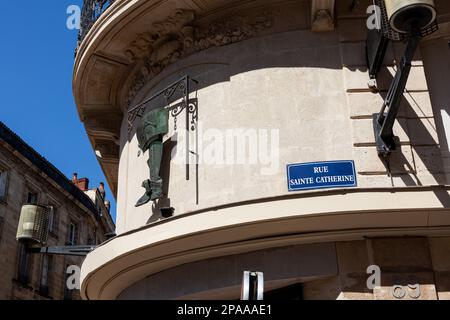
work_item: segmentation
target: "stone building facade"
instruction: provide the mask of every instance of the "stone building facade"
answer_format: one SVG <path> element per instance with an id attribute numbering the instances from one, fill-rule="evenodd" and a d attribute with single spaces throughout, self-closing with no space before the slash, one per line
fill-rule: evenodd
<path id="1" fill-rule="evenodd" d="M 368 8 L 374 1 L 318 0 L 190 1 L 116 0 L 110 3 L 100 1 L 104 13 L 82 33 L 75 61 L 73 87 L 78 111 L 109 183 L 118 200 L 117 237 L 93 251 L 83 263 L 81 295 L 86 299 L 239 299 L 243 271 L 264 271 L 266 292 L 273 297 L 316 299 L 450 299 L 450 168 L 448 164 L 450 133 L 450 49 L 450 3 L 445 0 L 435 0 L 439 30 L 420 41 L 394 128 L 397 148 L 386 162 L 378 153 L 372 118 L 381 108 L 405 48 L 404 42 L 390 41 L 375 86 L 369 75 L 366 55 Z M 141 181 L 148 179 L 150 154 L 140 149 L 136 130 L 144 113 L 159 108 L 170 109 L 169 132 L 163 137 L 164 153 L 160 174 L 164 182 L 163 198 L 136 208 L 136 202 L 144 191 Z M 352 161 L 355 172 L 352 187 L 290 190 L 287 169 L 291 164 Z M 379 267 L 382 282 L 372 289 L 366 286 L 372 267 Z M 235 142 L 240 140 L 246 153 L 240 160 Z"/>
<path id="2" fill-rule="evenodd" d="M 83 258 L 78 257 L 35 254 L 26 253 L 24 245 L 17 243 L 16 235 L 21 209 L 24 204 L 40 204 L 53 206 L 54 210 L 50 221 L 48 246 L 63 246 L 99 244 L 106 240 L 106 235 L 113 233 L 115 227 L 109 212 L 108 202 L 101 193 L 105 189 L 99 188 L 88 190 L 88 179 L 68 180 L 65 176 L 0 121 L 0 254 L 2 258 L 0 264 L 0 300 L 45 300 L 80 299 L 79 290 L 69 290 L 66 284 L 68 266 L 81 266 Z"/>

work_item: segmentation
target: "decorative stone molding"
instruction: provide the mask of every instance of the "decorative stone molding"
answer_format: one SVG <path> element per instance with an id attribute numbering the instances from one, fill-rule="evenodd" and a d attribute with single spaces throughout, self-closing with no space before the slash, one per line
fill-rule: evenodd
<path id="1" fill-rule="evenodd" d="M 334 16 L 335 4 L 335 0 L 312 0 L 312 24 L 311 28 L 313 32 L 333 31 L 335 27 Z"/>
<path id="2" fill-rule="evenodd" d="M 106 114 L 102 113 L 86 113 L 85 116 L 84 123 L 86 130 L 90 136 L 97 138 L 107 139 L 115 142 L 119 141 L 118 134 L 120 132 L 121 122 L 124 114 L 118 113 L 110 113 Z"/>
<path id="3" fill-rule="evenodd" d="M 188 47 L 192 44 L 193 38 L 193 28 L 191 25 L 194 19 L 194 12 L 189 10 L 178 10 L 165 21 L 153 24 L 152 32 L 146 32 L 139 35 L 138 38 L 131 43 L 129 48 L 126 52 L 127 57 L 130 61 L 135 62 L 140 59 L 146 58 L 154 63 L 162 63 L 167 57 L 169 55 L 184 48 L 184 46 Z"/>
<path id="4" fill-rule="evenodd" d="M 152 78 L 158 74 L 168 65 L 193 53 L 213 47 L 223 46 L 247 39 L 257 35 L 263 31 L 272 27 L 274 23 L 272 14 L 267 13 L 254 17 L 236 16 L 229 18 L 215 21 L 204 27 L 195 27 L 194 22 L 194 12 L 187 10 L 178 10 L 165 21 L 153 25 L 154 31 L 141 34 L 130 45 L 126 53 L 129 60 L 138 66 L 128 93 L 126 104 L 129 106 L 135 96 Z"/>
<path id="5" fill-rule="evenodd" d="M 210 48 L 210 47 L 221 46 L 241 41 L 252 37 L 273 26 L 273 16 L 269 13 L 264 13 L 264 14 L 253 19 L 236 16 L 230 19 L 226 19 L 214 22 L 207 29 L 201 30 L 197 30 L 194 46 L 194 51 L 198 51 Z"/>

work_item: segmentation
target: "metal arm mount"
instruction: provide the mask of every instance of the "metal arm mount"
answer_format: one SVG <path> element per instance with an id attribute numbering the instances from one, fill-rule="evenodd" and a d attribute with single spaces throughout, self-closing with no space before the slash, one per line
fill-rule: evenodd
<path id="1" fill-rule="evenodd" d="M 376 79 L 377 76 L 382 66 L 384 58 L 385 57 L 390 40 L 382 34 L 382 32 L 375 29 L 368 31 L 368 36 L 366 46 L 366 56 L 370 79 Z"/>
<path id="2" fill-rule="evenodd" d="M 60 247 L 30 247 L 26 250 L 30 253 L 37 254 L 65 255 L 72 256 L 85 256 L 91 252 L 97 247 L 95 246 L 62 246 Z"/>
<path id="3" fill-rule="evenodd" d="M 373 115 L 373 122 L 378 154 L 384 158 L 388 158 L 390 155 L 396 148 L 393 131 L 393 127 L 398 114 L 399 109 L 408 78 L 411 70 L 411 63 L 418 46 L 420 37 L 420 33 L 415 33 L 416 36 L 411 37 L 408 42 L 406 50 L 402 58 L 395 76 L 391 84 L 380 113 Z"/>

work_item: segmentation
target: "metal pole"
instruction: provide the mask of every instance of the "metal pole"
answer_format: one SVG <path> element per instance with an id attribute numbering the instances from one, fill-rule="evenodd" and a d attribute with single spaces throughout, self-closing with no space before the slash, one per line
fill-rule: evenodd
<path id="1" fill-rule="evenodd" d="M 136 110 L 142 106 L 146 104 L 155 99 L 166 92 L 168 89 L 173 87 L 177 85 L 182 81 L 186 81 L 182 78 L 179 78 L 178 80 L 172 83 L 168 86 L 165 88 L 154 94 L 149 98 L 140 103 L 129 110 L 128 113 L 130 113 Z"/>
<path id="2" fill-rule="evenodd" d="M 190 108 L 189 101 L 189 95 L 190 91 L 189 84 L 189 78 L 187 75 L 185 78 L 186 84 L 186 88 L 185 86 L 186 93 L 185 97 L 186 101 L 186 111 L 185 109 L 186 115 L 186 166 L 186 180 L 189 181 L 190 179 L 190 174 L 189 159 L 190 153 L 189 155 L 190 141 L 190 128 L 189 124 L 190 116 L 189 106 Z"/>
<path id="3" fill-rule="evenodd" d="M 374 126 L 377 149 L 380 156 L 387 157 L 396 148 L 394 138 L 393 127 L 395 123 L 411 69 L 411 64 L 420 41 L 420 31 L 413 27 L 411 32 L 412 36 L 409 40 L 404 54 L 402 58 L 395 76 L 391 84 L 381 110 L 379 114 L 374 115 Z"/>
<path id="4" fill-rule="evenodd" d="M 400 65 L 390 89 L 387 99 L 387 104 L 389 107 L 389 111 L 384 119 L 384 114 L 380 114 L 380 117 L 383 117 L 384 123 L 382 127 L 380 135 L 383 140 L 390 139 L 393 135 L 393 126 L 397 117 L 401 101 L 411 69 L 411 63 L 415 52 L 418 46 L 419 40 L 416 36 L 409 41 L 405 54 L 405 55 L 402 59 Z"/>
<path id="5" fill-rule="evenodd" d="M 39 254 L 64 255 L 73 256 L 85 256 L 94 250 L 95 250 L 96 246 L 64 246 L 62 247 L 28 247 L 27 251 L 30 253 Z"/>

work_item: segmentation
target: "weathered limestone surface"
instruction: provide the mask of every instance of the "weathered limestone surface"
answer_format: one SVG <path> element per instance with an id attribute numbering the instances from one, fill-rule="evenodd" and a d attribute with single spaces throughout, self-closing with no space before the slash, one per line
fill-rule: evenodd
<path id="1" fill-rule="evenodd" d="M 180 259 L 198 259 L 193 265 L 192 274 L 199 277 L 199 250 L 205 259 L 226 250 L 247 250 L 248 246 L 266 246 L 268 239 L 296 235 L 303 242 L 308 235 L 335 245 L 339 272 L 294 280 L 304 283 L 304 298 L 349 299 L 433 299 L 447 296 L 447 269 L 436 271 L 430 250 L 439 251 L 440 243 L 430 244 L 430 236 L 447 234 L 449 201 L 447 187 L 450 164 L 450 148 L 442 149 L 450 125 L 448 88 L 439 83 L 450 83 L 437 61 L 446 61 L 448 46 L 441 33 L 434 38 L 422 41 L 414 62 L 394 129 L 399 145 L 387 164 L 378 157 L 372 125 L 373 115 L 379 112 L 403 51 L 405 44 L 390 43 L 375 89 L 369 88 L 365 52 L 367 8 L 371 0 L 359 1 L 352 11 L 348 1 L 285 1 L 274 4 L 269 1 L 251 2 L 230 1 L 224 11 L 222 0 L 189 6 L 187 0 L 182 8 L 173 8 L 173 2 L 165 2 L 156 8 L 144 7 L 129 12 L 113 27 L 106 25 L 90 49 L 96 53 L 87 59 L 80 55 L 75 84 L 80 113 L 88 119 L 91 111 L 113 112 L 106 123 L 90 123 L 96 150 L 105 155 L 101 160 L 118 189 L 118 232 L 124 236 L 102 248 L 86 264 L 86 293 L 111 297 L 134 281 L 148 277 L 128 290 L 130 297 L 135 293 L 153 295 L 146 291 L 153 276 L 161 271 L 172 276 L 175 262 L 162 247 L 179 255 Z M 171 158 L 169 153 L 181 150 L 184 145 L 185 112 L 171 118 L 169 134 L 164 137 L 165 158 L 161 173 L 165 182 L 164 198 L 154 204 L 138 208 L 133 207 L 142 193 L 141 182 L 148 174 L 147 162 L 149 155 L 139 151 L 134 129 L 129 130 L 127 108 L 137 105 L 186 74 L 198 81 L 191 94 L 198 102 L 198 122 L 190 132 L 190 154 L 198 156 L 198 165 L 190 164 L 190 180 L 186 179 L 186 168 L 183 154 Z M 324 190 L 292 194 L 287 189 L 286 164 L 334 160 L 355 160 L 359 188 L 349 190 Z M 365 286 L 368 264 L 379 264 L 384 276 L 381 286 L 372 291 Z M 122 263 L 127 266 L 127 271 L 109 279 L 94 268 L 112 268 Z M 238 146 L 234 144 L 239 138 L 247 140 L 257 137 L 253 143 L 245 146 L 244 162 L 237 162 Z M 255 265 L 244 259 L 237 264 L 242 268 L 258 266 L 265 257 L 249 255 L 255 259 Z M 175 218 L 166 220 L 160 214 L 161 207 L 174 207 Z M 120 126 L 120 139 L 108 129 L 118 128 L 116 113 L 124 113 Z M 143 252 L 158 257 L 158 261 L 142 262 Z M 160 99 L 152 102 L 151 108 L 167 106 L 167 101 Z M 424 238 L 391 238 L 404 233 Z M 167 279 L 163 277 L 155 282 L 166 290 Z M 79 84 L 94 84 L 94 90 L 84 90 Z M 378 232 L 386 238 L 371 238 L 367 235 Z M 114 260 L 108 257 L 119 252 L 124 254 Z M 182 291 L 183 297 L 201 297 Z M 201 282 L 199 290 L 212 289 Z M 108 87 L 95 82 L 109 80 Z M 173 244 L 185 236 L 189 241 Z M 111 174 L 118 165 L 118 176 Z M 219 266 L 225 277 L 232 277 Z M 119 260 L 128 254 L 134 258 Z M 120 163 L 112 161 L 118 154 Z M 226 136 L 227 132 L 238 136 Z"/>
<path id="2" fill-rule="evenodd" d="M 339 266 L 339 276 L 304 283 L 302 296 L 306 299 L 328 299 L 385 300 L 450 300 L 450 283 L 448 279 L 450 273 L 449 244 L 449 238 L 439 237 L 435 238 L 386 238 L 337 243 L 336 248 Z M 366 269 L 371 265 L 378 265 L 381 270 L 381 286 L 370 291 L 367 287 L 366 282 L 369 276 Z"/>
<path id="3" fill-rule="evenodd" d="M 377 93 L 372 93 L 367 84 L 369 80 L 366 64 L 366 13 L 357 10 L 351 11 L 343 5 L 338 4 L 337 11 L 338 30 L 340 35 L 345 84 L 353 132 L 354 153 L 360 178 L 360 186 L 375 187 L 385 187 L 389 184 L 381 176 L 392 175 L 392 186 L 399 187 L 406 186 L 442 184 L 444 170 L 439 156 L 440 150 L 440 142 L 437 133 L 433 110 L 421 55 L 419 50 L 414 59 L 413 65 L 394 130 L 398 144 L 402 146 L 393 154 L 388 165 L 376 157 L 376 147 L 372 121 L 373 114 L 379 113 L 388 89 L 396 71 L 396 65 L 402 56 L 405 45 L 401 43 L 390 43 L 383 65 L 377 80 Z M 435 161 L 431 160 L 432 155 L 438 156 Z"/>
<path id="4" fill-rule="evenodd" d="M 449 245 L 450 237 L 413 238 L 399 237 L 397 238 L 376 238 L 364 240 L 327 243 L 316 245 L 303 245 L 258 251 L 234 256 L 227 256 L 183 265 L 149 277 L 129 287 L 120 294 L 119 299 L 171 299 L 175 298 L 190 299 L 239 299 L 242 270 L 257 270 L 265 273 L 265 291 L 269 292 L 274 289 L 300 283 L 298 298 L 308 300 L 438 300 L 450 299 L 450 288 L 448 278 L 450 272 Z M 372 273 L 367 272 L 368 267 L 377 265 L 380 269 L 380 285 L 372 289 L 368 289 L 367 282 Z M 190 277 L 182 276 L 188 273 Z"/>
<path id="5" fill-rule="evenodd" d="M 46 300 L 50 299 L 61 300 L 70 295 L 65 295 L 65 288 L 66 270 L 69 265 L 81 266 L 83 259 L 78 257 L 62 256 L 53 256 L 50 261 L 50 272 L 48 276 L 48 292 L 43 291 L 41 284 L 43 268 L 42 262 L 44 255 L 30 255 L 29 274 L 29 280 L 26 284 L 18 281 L 19 259 L 19 244 L 16 239 L 16 235 L 22 206 L 27 203 L 27 196 L 29 192 L 36 193 L 40 204 L 51 205 L 55 207 L 55 213 L 53 230 L 49 235 L 47 246 L 65 246 L 69 238 L 69 224 L 74 222 L 78 227 L 77 243 L 82 244 L 101 242 L 105 240 L 104 234 L 113 231 L 104 223 L 97 224 L 91 213 L 87 213 L 87 209 L 75 202 L 74 198 L 58 187 L 54 181 L 20 155 L 0 139 L 0 171 L 7 173 L 7 195 L 5 200 L 0 202 L 0 300 Z M 79 289 L 70 292 L 71 299 L 80 299 Z"/>

